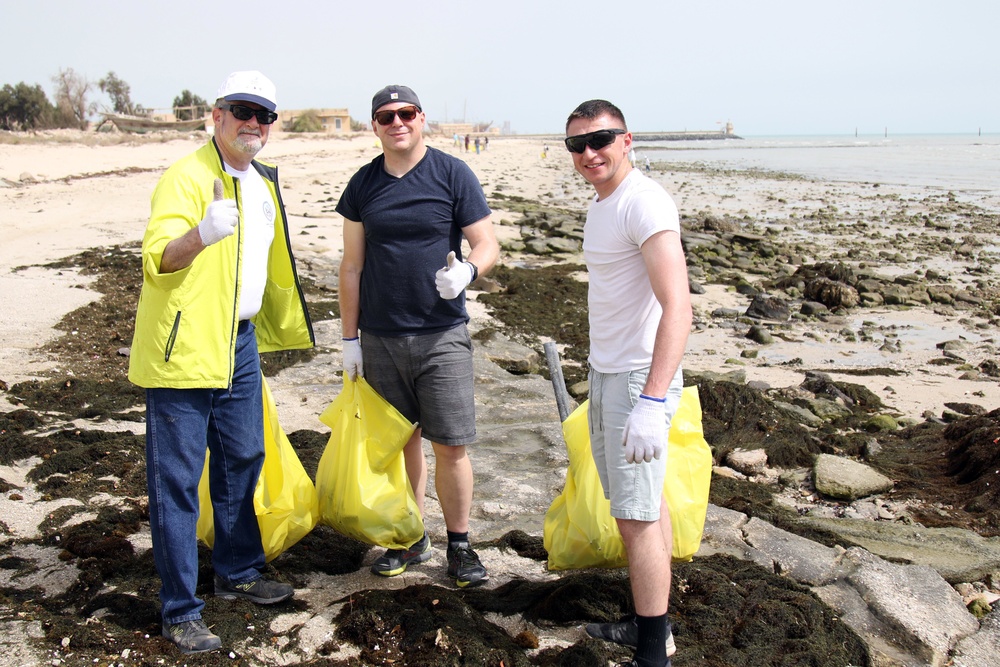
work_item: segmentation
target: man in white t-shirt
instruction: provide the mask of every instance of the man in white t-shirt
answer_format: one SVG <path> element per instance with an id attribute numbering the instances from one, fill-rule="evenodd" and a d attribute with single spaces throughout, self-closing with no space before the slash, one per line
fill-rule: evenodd
<path id="1" fill-rule="evenodd" d="M 674 202 L 661 186 L 634 169 L 629 159 L 632 143 L 622 112 L 608 101 L 592 100 L 580 104 L 567 119 L 565 143 L 577 170 L 596 190 L 584 229 L 584 253 L 589 275 L 590 372 L 589 409 L 591 448 L 604 490 L 628 553 L 630 579 L 636 615 L 616 623 L 589 624 L 586 631 L 593 636 L 635 647 L 634 657 L 621 666 L 669 667 L 673 644 L 667 617 L 669 599 L 672 534 L 670 518 L 662 493 L 667 461 L 667 442 L 670 423 L 679 402 L 683 383 L 681 361 L 692 320 L 686 264 L 680 239 L 679 216 Z"/>

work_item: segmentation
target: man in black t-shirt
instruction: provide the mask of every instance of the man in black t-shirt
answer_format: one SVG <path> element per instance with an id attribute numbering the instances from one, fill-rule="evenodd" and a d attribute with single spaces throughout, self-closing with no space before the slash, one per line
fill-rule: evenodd
<path id="1" fill-rule="evenodd" d="M 407 86 L 390 85 L 375 93 L 372 104 L 372 127 L 384 151 L 352 177 L 336 209 L 344 218 L 344 248 L 339 285 L 345 372 L 353 379 L 362 374 L 403 416 L 420 425 L 404 449 L 407 473 L 422 515 L 428 474 L 421 439 L 430 439 L 435 456 L 435 483 L 448 534 L 448 574 L 461 587 L 483 584 L 489 577 L 477 554 L 471 549 L 468 533 L 473 490 L 473 473 L 466 446 L 476 441 L 472 347 L 466 324 L 465 287 L 495 264 L 499 250 L 482 187 L 465 162 L 425 145 L 422 133 L 425 117 L 417 95 Z M 407 549 L 389 549 L 372 564 L 373 573 L 392 577 L 431 557 L 431 542 L 426 534 Z M 463 258 L 462 239 L 468 241 L 470 253 Z"/>

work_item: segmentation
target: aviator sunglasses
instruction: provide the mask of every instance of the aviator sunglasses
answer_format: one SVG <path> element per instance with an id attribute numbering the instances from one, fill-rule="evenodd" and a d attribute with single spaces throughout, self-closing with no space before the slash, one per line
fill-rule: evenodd
<path id="1" fill-rule="evenodd" d="M 576 135 L 565 138 L 566 149 L 573 153 L 582 154 L 588 146 L 595 151 L 601 150 L 616 141 L 616 135 L 625 134 L 626 130 L 618 128 L 613 128 L 609 129 L 604 129 L 584 134 Z"/>
<path id="2" fill-rule="evenodd" d="M 398 115 L 401 121 L 408 122 L 415 119 L 420 110 L 417 106 L 411 105 L 392 110 L 384 110 L 376 112 L 373 117 L 379 125 L 386 126 L 391 125 L 394 121 L 395 116 Z"/>
<path id="3" fill-rule="evenodd" d="M 222 103 L 217 106 L 224 110 L 229 110 L 235 118 L 241 121 L 247 121 L 256 116 L 258 123 L 262 125 L 269 125 L 275 122 L 278 117 L 277 113 L 264 109 L 254 109 L 248 106 L 238 104 Z"/>

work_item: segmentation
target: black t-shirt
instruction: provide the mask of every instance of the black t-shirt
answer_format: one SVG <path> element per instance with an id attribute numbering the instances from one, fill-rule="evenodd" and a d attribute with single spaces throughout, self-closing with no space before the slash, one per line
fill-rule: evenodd
<path id="1" fill-rule="evenodd" d="M 398 336 L 429 333 L 446 330 L 468 321 L 464 293 L 454 300 L 441 299 L 435 285 L 435 271 L 445 266 L 448 253 L 453 250 L 461 259 L 462 228 L 487 217 L 490 213 L 482 188 L 473 172 L 464 162 L 428 146 L 425 158 L 400 179 L 385 172 L 382 154 L 360 169 L 350 180 L 335 210 L 343 217 L 363 224 L 366 244 L 360 291 L 360 329 L 381 336 Z"/>

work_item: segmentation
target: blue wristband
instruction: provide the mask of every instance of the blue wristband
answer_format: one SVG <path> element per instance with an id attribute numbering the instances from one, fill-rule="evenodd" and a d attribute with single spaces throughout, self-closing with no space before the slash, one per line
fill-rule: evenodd
<path id="1" fill-rule="evenodd" d="M 357 336 L 350 338 L 342 338 L 342 340 L 346 342 L 355 341 L 359 340 L 359 337 Z"/>
<path id="2" fill-rule="evenodd" d="M 640 394 L 640 398 L 660 403 L 665 403 L 667 397 L 659 398 L 649 396 L 644 394 Z"/>

